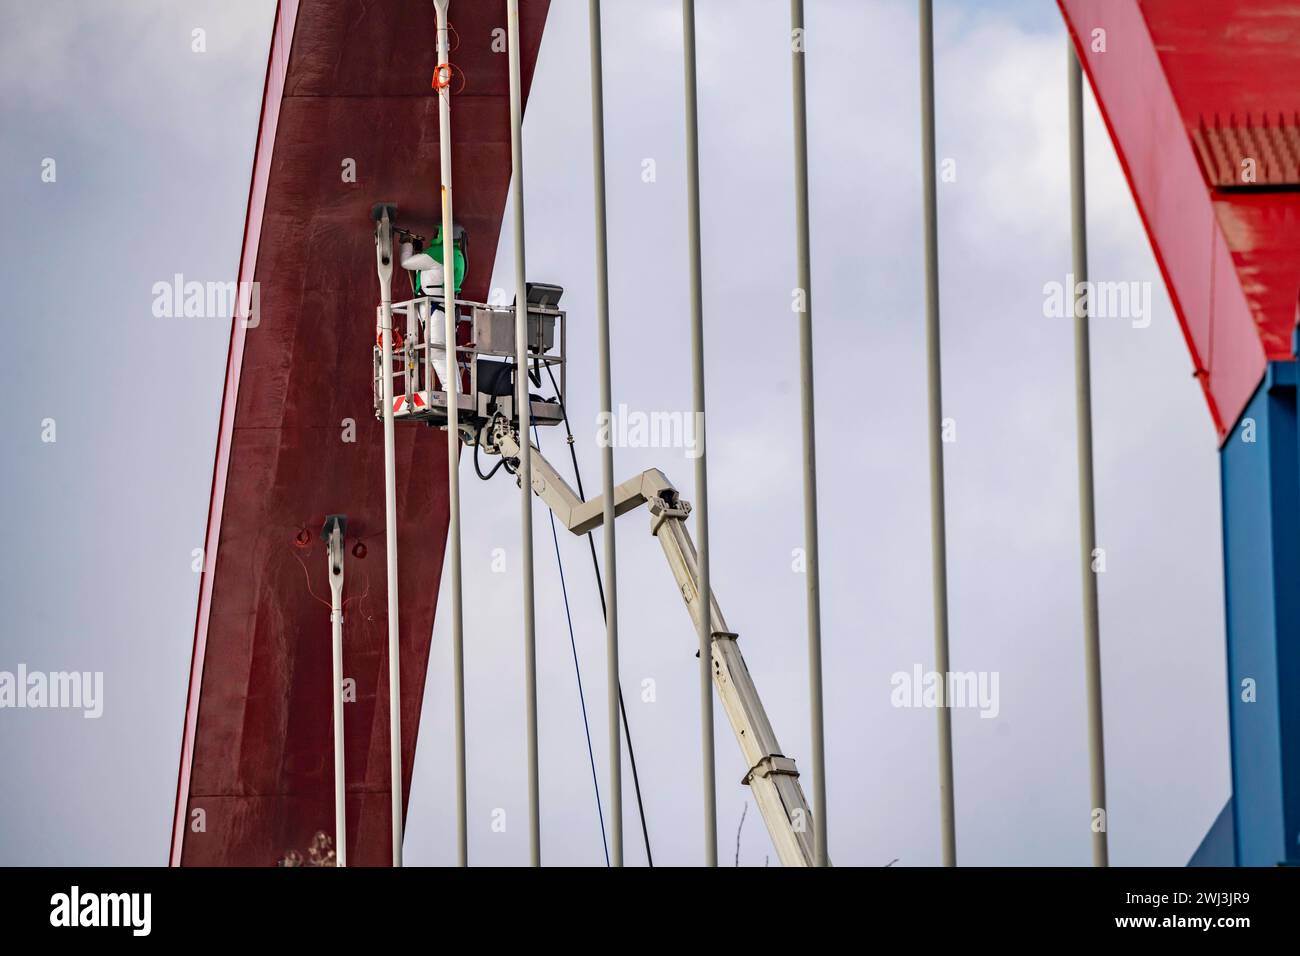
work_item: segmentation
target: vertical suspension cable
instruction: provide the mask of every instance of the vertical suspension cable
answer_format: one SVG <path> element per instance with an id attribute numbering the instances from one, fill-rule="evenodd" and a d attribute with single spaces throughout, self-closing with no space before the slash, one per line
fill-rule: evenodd
<path id="1" fill-rule="evenodd" d="M 617 704 L 621 718 L 623 733 L 626 740 L 628 755 L 648 866 L 653 867 L 653 858 L 634 748 L 624 696 L 620 685 L 617 689 Z M 563 392 L 557 383 L 551 368 L 548 364 L 546 369 L 553 391 L 558 396 L 579 500 L 586 501 L 584 486 L 574 444 L 574 439 Z M 600 565 L 592 532 L 588 532 L 586 536 L 593 567 L 603 619 L 607 618 L 608 612 Z"/>
<path id="2" fill-rule="evenodd" d="M 1082 74 L 1073 43 L 1068 40 L 1070 53 L 1068 66 L 1072 237 L 1074 292 L 1074 330 L 1077 450 L 1085 660 L 1088 718 L 1092 844 L 1093 866 L 1108 867 L 1108 846 L 1106 808 L 1098 595 L 1098 582 L 1092 565 L 1096 544 L 1092 433 L 1089 315 L 1092 303 L 1085 297 L 1084 315 L 1080 315 L 1078 290 L 1088 281 Z"/>
<path id="3" fill-rule="evenodd" d="M 343 600 L 342 595 L 344 580 L 343 532 L 345 519 L 342 515 L 327 516 L 325 527 L 327 567 L 331 591 L 331 618 L 333 751 L 335 796 L 335 832 L 336 866 L 347 867 L 346 786 L 344 704 L 343 633 Z"/>
<path id="4" fill-rule="evenodd" d="M 335 795 L 335 839 L 337 867 L 347 867 L 346 782 L 344 723 L 342 640 L 342 615 L 341 603 L 336 599 L 331 613 L 332 631 L 332 662 L 334 757 Z"/>
<path id="5" fill-rule="evenodd" d="M 596 295 L 599 395 L 601 419 L 611 431 L 601 450 L 601 473 L 603 502 L 604 591 L 607 669 L 607 713 L 609 748 L 610 835 L 613 867 L 623 867 L 623 823 L 620 727 L 621 686 L 619 661 L 612 423 L 612 394 L 609 315 L 607 219 L 606 205 L 601 12 L 600 0 L 589 0 L 590 71 L 592 123 L 592 156 L 595 223 Z"/>
<path id="6" fill-rule="evenodd" d="M 507 0 L 512 161 L 512 184 L 514 219 L 516 387 L 515 402 L 521 440 L 518 472 L 520 485 L 522 570 L 524 632 L 530 857 L 531 866 L 541 866 L 539 773 L 532 507 L 532 481 L 527 333 L 528 307 L 526 281 L 522 126 L 522 99 L 518 0 Z"/>
<path id="7" fill-rule="evenodd" d="M 447 543 L 447 561 L 451 574 L 454 720 L 457 818 L 457 854 L 459 866 L 467 866 L 467 815 L 462 560 L 459 473 L 458 469 L 460 444 L 458 406 L 460 379 L 457 361 L 455 252 L 450 113 L 451 77 L 447 75 L 439 91 L 439 133 L 441 168 L 441 199 L 443 246 L 443 295 L 446 354 L 444 384 L 447 406 L 447 452 L 449 519 Z M 437 19 L 438 70 L 449 70 L 448 0 L 434 0 Z"/>
<path id="8" fill-rule="evenodd" d="M 403 802 L 400 708 L 401 701 L 397 523 L 396 506 L 394 399 L 391 281 L 393 262 L 392 233 L 388 212 L 384 211 L 377 229 L 377 254 L 381 291 L 380 321 L 382 358 L 383 432 L 385 475 L 385 528 L 387 595 L 387 624 L 389 676 L 390 768 L 391 862 L 394 867 L 402 866 Z"/>
<path id="9" fill-rule="evenodd" d="M 705 846 L 705 864 L 711 867 L 717 867 L 716 774 L 715 770 L 712 672 L 712 629 L 706 450 L 701 248 L 695 22 L 694 0 L 683 0 L 683 22 L 690 278 L 692 375 L 694 411 L 698 456 L 695 461 L 695 507 L 701 611 L 699 615 L 699 662 Z"/>
<path id="10" fill-rule="evenodd" d="M 593 782 L 593 787 L 607 868 L 614 865 L 611 860 L 610 849 L 600 795 L 598 777 L 581 673 L 570 604 L 567 594 L 567 587 L 554 512 L 549 512 L 549 517 L 569 636 L 581 711 Z M 535 423 L 531 429 L 540 454 L 540 432 Z"/>
<path id="11" fill-rule="evenodd" d="M 802 0 L 791 0 L 792 91 L 794 122 L 794 151 L 798 285 L 797 292 L 802 298 L 799 322 L 804 504 L 805 551 L 813 777 L 815 782 L 813 823 L 816 866 L 828 866 L 823 695 L 818 546 L 811 284 L 806 96 L 804 61 L 805 32 Z"/>
<path id="12" fill-rule="evenodd" d="M 942 857 L 944 866 L 956 866 L 955 821 L 955 798 L 953 784 L 953 754 L 950 701 L 945 697 L 949 667 L 949 635 L 943 447 L 938 262 L 933 38 L 932 0 L 919 0 L 922 125 L 922 154 L 925 238 L 925 266 L 927 381 L 928 388 L 927 421 L 929 441 L 930 498 L 935 670 L 941 675 L 940 705 L 937 710 Z"/>

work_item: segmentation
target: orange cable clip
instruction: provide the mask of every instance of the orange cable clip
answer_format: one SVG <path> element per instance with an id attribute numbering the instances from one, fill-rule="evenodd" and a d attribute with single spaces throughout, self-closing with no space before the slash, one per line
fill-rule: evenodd
<path id="1" fill-rule="evenodd" d="M 431 85 L 433 89 L 441 90 L 448 88 L 451 84 L 455 72 L 455 68 L 450 62 L 438 64 L 435 69 Z"/>

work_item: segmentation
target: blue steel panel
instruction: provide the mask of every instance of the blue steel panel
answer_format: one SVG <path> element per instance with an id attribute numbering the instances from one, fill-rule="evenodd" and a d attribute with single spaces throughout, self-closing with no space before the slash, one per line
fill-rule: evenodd
<path id="1" fill-rule="evenodd" d="M 1188 867 L 1222 867 L 1235 865 L 1235 839 L 1233 817 L 1234 800 L 1230 797 L 1203 839 L 1201 844 L 1188 862 Z"/>
<path id="2" fill-rule="evenodd" d="M 1266 377 L 1221 452 L 1229 709 L 1233 788 L 1232 805 L 1237 865 L 1268 865 L 1300 861 L 1300 661 L 1300 459 L 1297 455 L 1296 363 L 1271 363 Z M 1246 680 L 1254 681 L 1254 702 L 1244 701 Z"/>

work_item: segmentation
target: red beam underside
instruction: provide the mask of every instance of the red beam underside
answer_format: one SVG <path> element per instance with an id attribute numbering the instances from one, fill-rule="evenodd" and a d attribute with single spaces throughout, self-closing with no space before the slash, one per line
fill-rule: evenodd
<path id="1" fill-rule="evenodd" d="M 1293 188 L 1256 189 L 1244 184 L 1225 188 L 1216 169 L 1204 169 L 1193 141 L 1201 127 L 1250 126 L 1293 121 L 1300 109 L 1300 8 L 1273 0 L 1218 0 L 1212 3 L 1171 0 L 1058 0 L 1108 127 L 1176 309 L 1220 439 L 1231 430 L 1263 376 L 1266 361 L 1294 359 L 1292 339 L 1300 281 L 1300 193 Z M 1094 49 L 1097 30 L 1105 33 L 1105 52 Z"/>

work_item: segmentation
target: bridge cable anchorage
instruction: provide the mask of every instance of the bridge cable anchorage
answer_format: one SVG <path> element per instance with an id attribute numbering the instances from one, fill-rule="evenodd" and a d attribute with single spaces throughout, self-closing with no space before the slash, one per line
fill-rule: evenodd
<path id="1" fill-rule="evenodd" d="M 591 769 L 595 799 L 607 868 L 611 866 L 609 846 L 600 794 L 598 778 L 581 674 L 571 611 L 567 591 L 567 586 L 554 515 L 550 513 L 550 521 L 573 660 L 578 693 Z M 535 424 L 533 430 L 534 439 L 540 452 L 540 432 Z"/>
<path id="2" fill-rule="evenodd" d="M 458 866 L 468 866 L 468 846 L 463 597 L 463 582 L 459 469 L 460 433 L 459 405 L 460 379 L 458 372 L 455 235 L 452 170 L 450 100 L 453 91 L 449 88 L 438 89 L 441 198 L 444 276 L 442 285 L 445 345 L 444 388 L 446 397 L 447 467 L 449 514 L 447 541 L 447 560 L 451 581 L 454 723 Z M 442 65 L 450 62 L 448 0 L 433 0 L 437 24 L 437 62 Z M 427 362 L 433 362 L 434 349 L 427 349 Z M 428 322 L 434 321 L 431 308 Z"/>
<path id="3" fill-rule="evenodd" d="M 1080 533 L 1090 773 L 1090 820 L 1093 866 L 1108 867 L 1108 848 L 1100 648 L 1098 583 L 1093 564 L 1096 546 L 1095 497 L 1094 491 L 1089 323 L 1090 302 L 1080 317 L 1077 298 L 1073 298 L 1076 395 L 1076 427 Z M 1067 37 L 1068 58 L 1072 244 L 1074 279 L 1078 288 L 1087 288 L 1086 183 L 1083 117 L 1083 85 L 1081 69 L 1072 41 Z"/>
<path id="4" fill-rule="evenodd" d="M 514 250 L 516 290 L 515 297 L 515 410 L 519 424 L 520 444 L 519 469 L 521 531 L 526 732 L 527 744 L 530 865 L 541 866 L 541 831 L 534 578 L 531 442 L 529 438 L 531 417 L 528 368 L 528 287 L 526 279 L 524 184 L 522 129 L 522 93 L 519 0 L 507 0 L 508 67 L 510 100 Z"/>
<path id="5" fill-rule="evenodd" d="M 639 776 L 621 682 L 615 674 L 617 703 L 621 717 L 622 731 L 627 743 L 629 760 L 642 831 L 648 867 L 654 866 L 643 799 L 639 781 Z M 546 368 L 553 389 L 558 396 L 579 497 L 585 502 L 586 498 L 567 411 L 565 397 L 556 382 L 552 369 L 547 364 Z M 603 617 L 608 624 L 611 611 L 606 602 L 606 592 L 596 551 L 593 532 L 588 532 L 586 536 L 590 550 Z M 613 495 L 606 495 L 605 501 L 613 501 Z"/>
<path id="6" fill-rule="evenodd" d="M 925 335 L 927 360 L 927 416 L 929 451 L 932 581 L 935 669 L 941 676 L 942 699 L 937 710 L 942 860 L 944 866 L 956 866 L 955 801 L 953 782 L 953 751 L 950 702 L 945 698 L 949 667 L 949 627 L 942 424 L 942 396 L 937 208 L 932 0 L 919 0 L 922 124 L 922 146 L 926 303 Z"/>
<path id="7" fill-rule="evenodd" d="M 792 93 L 794 121 L 794 150 L 798 289 L 804 297 L 799 318 L 800 381 L 803 467 L 806 589 L 811 725 L 811 742 L 813 750 L 815 866 L 829 866 L 827 842 L 825 752 L 820 605 L 820 582 L 817 511 L 815 417 L 812 326 L 807 129 L 806 89 L 803 48 L 804 17 L 802 0 L 791 0 Z"/>

